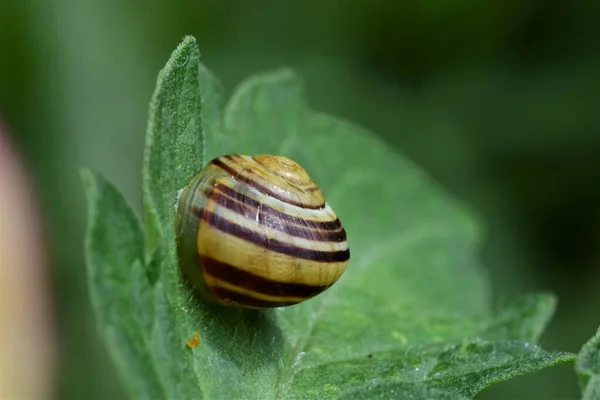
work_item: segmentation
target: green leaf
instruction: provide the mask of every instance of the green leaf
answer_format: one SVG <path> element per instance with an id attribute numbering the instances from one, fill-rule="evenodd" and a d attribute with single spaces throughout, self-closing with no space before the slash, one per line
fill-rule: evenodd
<path id="1" fill-rule="evenodd" d="M 187 36 L 174 52 L 164 68 L 159 73 L 155 90 L 151 99 L 144 157 L 143 180 L 143 194 L 145 213 L 147 253 L 150 257 L 164 242 L 165 234 L 164 229 L 175 221 L 173 213 L 177 192 L 185 186 L 193 174 L 198 172 L 202 165 L 203 157 L 201 106 L 199 68 L 199 52 L 194 37 Z"/>
<path id="2" fill-rule="evenodd" d="M 360 388 L 343 393 L 340 397 L 345 400 L 384 399 L 388 399 L 392 398 L 397 399 L 420 400 L 467 400 L 467 398 L 456 393 L 443 391 L 430 388 L 423 384 L 417 384 L 394 382 L 387 382 L 381 379 L 375 379 Z"/>
<path id="3" fill-rule="evenodd" d="M 600 400 L 600 328 L 594 337 L 587 342 L 580 351 L 575 367 L 583 394 L 583 400 Z"/>
<path id="4" fill-rule="evenodd" d="M 214 84 L 207 69 L 199 69 L 199 52 L 194 37 L 187 36 L 172 54 L 165 67 L 159 73 L 155 90 L 151 100 L 144 157 L 143 180 L 143 194 L 146 229 L 146 258 L 153 278 L 154 290 L 152 299 L 155 309 L 151 352 L 169 398 L 202 398 L 202 390 L 198 383 L 191 355 L 185 345 L 186 336 L 194 335 L 186 330 L 188 326 L 187 317 L 182 311 L 182 303 L 174 242 L 174 221 L 177 193 L 202 168 L 204 143 L 203 129 L 208 127 L 209 119 L 205 122 L 201 119 L 204 114 L 217 118 L 217 106 L 213 105 L 214 98 L 208 99 L 206 108 L 202 106 L 201 84 L 206 84 L 212 96 L 218 92 L 218 85 Z M 218 124 L 212 124 L 209 128 L 218 127 Z"/>
<path id="5" fill-rule="evenodd" d="M 367 388 L 374 381 L 384 384 L 425 384 L 430 387 L 471 396 L 493 383 L 532 371 L 544 366 L 574 360 L 572 355 L 562 353 L 550 354 L 526 342 L 514 342 L 492 343 L 479 340 L 474 340 L 451 346 L 434 345 L 409 348 L 398 351 L 388 351 L 370 354 L 362 359 L 350 359 L 303 369 L 297 374 L 297 390 L 291 394 L 291 398 L 318 398 L 319 394 L 326 393 L 333 397 L 350 389 L 358 390 Z M 321 387 L 313 384 L 322 380 L 327 376 L 327 383 Z"/>
<path id="6" fill-rule="evenodd" d="M 501 308 L 490 325 L 482 336 L 489 340 L 521 340 L 536 343 L 542 334 L 544 329 L 554 313 L 556 305 L 556 299 L 553 295 L 545 294 L 540 294 L 536 295 L 530 295 L 517 299 Z"/>
<path id="7" fill-rule="evenodd" d="M 456 390 L 465 395 L 472 396 L 494 383 L 543 368 L 561 363 L 572 362 L 575 358 L 573 354 L 556 352 L 549 353 L 527 342 L 497 342 L 493 343 L 477 341 L 470 341 L 450 348 L 437 355 L 436 365 L 427 373 L 427 379 L 431 386 Z"/>
<path id="8" fill-rule="evenodd" d="M 106 344 L 115 362 L 119 373 L 133 398 L 163 398 L 165 392 L 159 381 L 148 343 L 149 323 L 153 318 L 153 310 L 146 300 L 149 285 L 141 265 L 143 257 L 143 236 L 137 219 L 119 192 L 109 183 L 100 176 L 85 170 L 81 173 L 88 199 L 89 221 L 85 249 L 91 299 Z"/>
<path id="9" fill-rule="evenodd" d="M 178 323 L 175 319 L 172 303 L 168 300 L 162 282 L 154 283 L 150 276 L 154 266 L 143 267 L 143 236 L 137 219 L 118 191 L 101 177 L 84 170 L 82 175 L 88 196 L 90 214 L 86 244 L 86 253 L 92 303 L 103 335 L 121 376 L 132 397 L 149 399 L 160 398 L 201 398 L 201 391 L 194 379 L 189 379 L 193 374 L 190 363 L 186 361 L 187 352 L 179 336 Z"/>
<path id="10" fill-rule="evenodd" d="M 574 359 L 572 354 L 547 352 L 534 346 L 554 310 L 555 298 L 547 295 L 526 296 L 502 307 L 492 308 L 489 284 L 477 261 L 480 230 L 468 212 L 419 168 L 390 149 L 361 127 L 311 110 L 306 103 L 301 80 L 289 69 L 252 77 L 238 87 L 222 113 L 220 106 L 221 87 L 216 78 L 200 63 L 194 39 L 187 36 L 160 73 L 151 103 L 144 164 L 145 249 L 139 229 L 135 243 L 122 230 L 109 240 L 90 235 L 89 246 L 108 259 L 101 265 L 107 271 L 133 265 L 133 271 L 121 280 L 124 298 L 139 307 L 135 316 L 125 306 L 112 326 L 115 332 L 141 332 L 141 341 L 131 340 L 110 345 L 115 359 L 127 353 L 131 371 L 122 375 L 133 397 L 149 397 L 157 391 L 140 390 L 152 383 L 168 398 L 245 399 L 390 398 L 423 399 L 464 399 L 503 379 Z M 223 307 L 198 301 L 181 282 L 175 247 L 174 221 L 176 194 L 210 158 L 230 153 L 286 155 L 303 165 L 324 193 L 346 228 L 351 249 L 351 265 L 338 283 L 317 298 L 283 309 L 259 311 Z M 110 292 L 101 288 L 108 283 L 95 279 L 91 284 L 102 326 L 107 324 L 105 308 L 115 301 Z M 200 331 L 200 346 L 188 349 L 184 342 Z M 136 373 L 144 367 L 151 368 L 153 375 Z M 117 258 L 134 251 L 125 264 Z M 90 271 L 98 263 L 89 258 Z M 105 236 L 114 228 L 106 226 Z"/>

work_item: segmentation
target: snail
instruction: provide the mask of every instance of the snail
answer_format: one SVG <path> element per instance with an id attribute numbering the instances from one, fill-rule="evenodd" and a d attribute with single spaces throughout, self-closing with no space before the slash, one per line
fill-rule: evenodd
<path id="1" fill-rule="evenodd" d="M 185 277 L 202 299 L 233 306 L 258 309 L 290 306 L 314 297 L 334 284 L 341 276 L 348 265 L 350 254 L 345 230 L 333 210 L 325 200 L 321 191 L 299 164 L 283 156 L 263 155 L 250 156 L 233 154 L 215 158 L 183 188 L 177 204 L 176 231 L 178 258 Z"/>

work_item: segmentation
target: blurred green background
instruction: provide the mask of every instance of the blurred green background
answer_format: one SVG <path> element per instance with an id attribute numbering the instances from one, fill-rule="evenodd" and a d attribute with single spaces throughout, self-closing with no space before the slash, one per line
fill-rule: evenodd
<path id="1" fill-rule="evenodd" d="M 303 74 L 312 107 L 361 123 L 431 173 L 440 183 L 470 206 L 488 229 L 481 255 L 499 299 L 538 290 L 555 292 L 560 298 L 557 313 L 541 343 L 545 348 L 577 352 L 600 324 L 598 305 L 600 289 L 600 181 L 598 177 L 600 153 L 600 1 L 557 1 L 477 0 L 365 1 L 268 0 L 260 1 L 175 0 L 0 0 L 0 113 L 12 129 L 14 139 L 23 152 L 42 201 L 53 260 L 53 282 L 59 314 L 60 347 L 58 399 L 124 399 L 124 393 L 95 329 L 87 295 L 81 242 L 86 217 L 78 167 L 87 165 L 106 174 L 139 210 L 142 147 L 148 104 L 157 73 L 185 33 L 197 37 L 205 64 L 221 77 L 227 96 L 241 79 L 255 72 L 289 65 Z M 576 399 L 580 397 L 572 366 L 562 366 L 499 384 L 477 397 L 483 399 Z"/>

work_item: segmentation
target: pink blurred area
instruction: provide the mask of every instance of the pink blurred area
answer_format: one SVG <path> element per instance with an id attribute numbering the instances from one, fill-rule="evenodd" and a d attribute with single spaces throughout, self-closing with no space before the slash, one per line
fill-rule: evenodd
<path id="1" fill-rule="evenodd" d="M 40 399 L 53 397 L 55 341 L 52 300 L 50 293 L 48 258 L 44 240 L 41 220 L 36 203 L 35 195 L 20 158 L 11 142 L 6 128 L 0 120 L 0 399 Z"/>

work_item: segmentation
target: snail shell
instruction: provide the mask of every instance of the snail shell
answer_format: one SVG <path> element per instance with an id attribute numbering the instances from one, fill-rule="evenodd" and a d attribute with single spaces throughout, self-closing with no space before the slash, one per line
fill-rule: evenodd
<path id="1" fill-rule="evenodd" d="M 315 185 L 302 167 L 290 159 L 281 156 L 263 155 L 251 156 L 239 155 L 226 155 L 213 160 L 190 182 L 179 198 L 176 222 L 178 254 L 183 272 L 198 294 L 204 299 L 245 308 L 267 308 L 294 305 L 317 295 L 337 281 L 347 267 L 350 255 L 345 230 L 333 210 L 326 202 L 320 189 Z"/>

